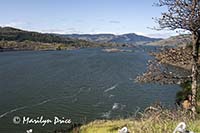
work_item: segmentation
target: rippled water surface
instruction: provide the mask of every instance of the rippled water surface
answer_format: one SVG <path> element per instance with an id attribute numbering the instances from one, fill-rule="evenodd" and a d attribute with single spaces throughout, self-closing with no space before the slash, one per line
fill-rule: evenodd
<path id="1" fill-rule="evenodd" d="M 20 124 L 13 124 L 13 117 L 16 116 L 22 117 L 27 116 L 35 118 L 41 116 L 48 118 L 52 118 L 56 116 L 61 117 L 69 118 L 75 123 L 79 123 L 96 119 L 100 119 L 126 117 L 134 114 L 135 111 L 139 108 L 143 109 L 152 103 L 160 101 L 165 105 L 170 107 L 174 105 L 175 94 L 180 88 L 179 86 L 173 85 L 143 84 L 134 83 L 134 78 L 138 75 L 145 71 L 147 60 L 153 58 L 148 55 L 148 47 L 146 51 L 142 48 L 129 48 L 134 51 L 111 53 L 104 52 L 99 48 L 93 49 L 85 49 L 66 51 L 31 51 L 27 52 L 23 51 L 19 52 L 4 52 L 0 53 L 0 132 L 4 133 L 21 133 L 30 128 L 31 128 L 36 132 L 52 132 L 57 129 L 64 128 L 64 125 L 56 125 L 50 124 L 45 126 L 29 124 L 30 125 Z"/>

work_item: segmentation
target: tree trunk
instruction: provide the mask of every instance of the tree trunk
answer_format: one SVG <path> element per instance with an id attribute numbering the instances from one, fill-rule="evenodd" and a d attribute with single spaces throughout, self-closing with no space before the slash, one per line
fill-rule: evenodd
<path id="1" fill-rule="evenodd" d="M 191 102 L 193 115 L 195 119 L 196 112 L 197 102 L 197 91 L 198 87 L 197 83 L 198 79 L 198 61 L 199 55 L 198 57 L 199 49 L 199 33 L 197 32 L 193 32 L 192 37 L 193 48 L 192 53 L 192 99 L 191 99 L 192 101 Z"/>

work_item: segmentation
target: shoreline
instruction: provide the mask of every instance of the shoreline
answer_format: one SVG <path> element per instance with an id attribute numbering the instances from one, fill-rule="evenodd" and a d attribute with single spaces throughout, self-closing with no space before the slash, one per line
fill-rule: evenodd
<path id="1" fill-rule="evenodd" d="M 161 64 L 166 64 L 177 67 L 182 68 L 186 70 L 191 70 L 191 64 L 190 62 L 192 58 L 191 48 L 187 47 L 178 47 L 174 48 L 170 48 L 160 51 L 162 52 L 155 53 L 151 53 L 152 57 L 153 55 L 157 61 Z M 200 60 L 199 61 L 200 63 Z"/>

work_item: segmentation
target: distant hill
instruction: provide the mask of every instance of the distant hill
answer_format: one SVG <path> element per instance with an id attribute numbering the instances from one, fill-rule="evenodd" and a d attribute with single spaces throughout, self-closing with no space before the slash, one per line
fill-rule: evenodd
<path id="1" fill-rule="evenodd" d="M 156 46 L 184 46 L 192 43 L 191 38 L 192 37 L 188 34 L 184 34 L 186 35 L 181 35 L 170 37 L 169 38 L 158 41 L 152 42 L 147 44 L 147 45 Z"/>
<path id="2" fill-rule="evenodd" d="M 94 42 L 107 42 L 115 37 L 115 35 L 111 34 L 63 34 L 65 35 L 60 35 L 60 36 L 68 38 L 80 39 L 89 41 Z"/>
<path id="3" fill-rule="evenodd" d="M 11 27 L 0 27 L 0 41 L 18 41 L 16 42 L 30 41 L 46 43 L 61 43 L 65 44 L 72 43 L 76 40 L 68 38 L 64 38 L 51 34 L 44 34 L 36 32 L 28 31 L 23 30 Z"/>
<path id="4" fill-rule="evenodd" d="M 63 37 L 60 35 L 50 34 L 46 34 L 37 32 L 27 31 L 11 27 L 0 27 L 0 51 L 7 50 L 59 50 L 66 49 L 79 48 L 88 47 L 107 46 L 118 46 L 120 45 L 105 43 L 100 44 L 98 43 L 90 42 L 85 40 L 81 40 L 76 38 Z"/>
<path id="5" fill-rule="evenodd" d="M 119 35 L 109 34 L 70 34 L 60 35 L 60 36 L 68 38 L 80 39 L 93 42 L 104 43 L 109 43 L 126 44 L 144 44 L 152 42 L 161 40 L 162 39 L 155 38 L 151 38 L 135 34 L 136 33 L 132 33 L 128 34 Z"/>

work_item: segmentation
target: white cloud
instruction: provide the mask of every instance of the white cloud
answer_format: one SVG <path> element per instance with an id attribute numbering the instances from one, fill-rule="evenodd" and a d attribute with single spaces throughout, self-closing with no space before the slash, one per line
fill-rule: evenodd
<path id="1" fill-rule="evenodd" d="M 147 34 L 148 37 L 157 38 L 169 38 L 171 36 L 175 36 L 177 34 L 167 33 L 150 33 L 152 34 Z"/>
<path id="2" fill-rule="evenodd" d="M 118 24 L 121 22 L 116 20 L 112 20 L 110 21 L 109 22 L 109 23 Z"/>
<path id="3" fill-rule="evenodd" d="M 147 33 L 139 32 L 135 32 L 136 34 L 149 37 L 154 38 L 168 38 L 172 36 L 178 35 L 178 33 L 171 31 L 165 32 L 167 31 L 155 31 L 152 33 Z"/>
<path id="4" fill-rule="evenodd" d="M 64 30 L 56 29 L 45 29 L 40 31 L 43 33 L 50 33 L 61 34 L 65 34 L 66 32 Z"/>
<path id="5" fill-rule="evenodd" d="M 77 28 L 70 27 L 72 28 L 67 28 L 66 31 L 66 33 L 71 34 L 81 34 L 82 32 L 81 31 L 76 29 Z"/>
<path id="6" fill-rule="evenodd" d="M 135 32 L 135 34 L 145 36 L 146 36 L 148 35 L 142 32 Z"/>
<path id="7" fill-rule="evenodd" d="M 17 27 L 23 26 L 29 24 L 27 22 L 17 21 L 13 21 L 6 24 L 3 24 L 3 26 Z"/>
<path id="8" fill-rule="evenodd" d="M 46 29 L 40 31 L 43 33 L 49 33 L 62 34 L 79 34 L 84 33 L 80 31 L 75 28 L 71 27 L 72 28 L 62 29 L 55 29 L 57 28 L 53 29 Z"/>
<path id="9" fill-rule="evenodd" d="M 4 23 L 0 24 L 0 26 L 7 27 L 11 27 L 18 28 L 26 30 L 30 30 L 28 29 L 31 27 L 31 23 L 29 22 L 21 21 L 17 20 L 13 20 L 7 23 Z"/>

